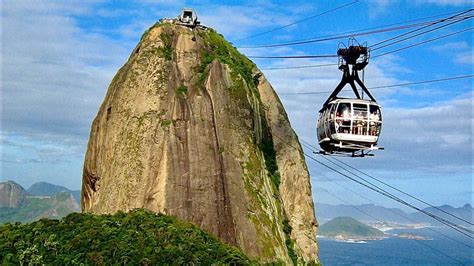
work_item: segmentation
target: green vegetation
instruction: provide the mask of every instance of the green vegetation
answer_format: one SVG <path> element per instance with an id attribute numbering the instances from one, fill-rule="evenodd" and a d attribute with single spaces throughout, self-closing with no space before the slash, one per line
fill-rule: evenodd
<path id="1" fill-rule="evenodd" d="M 186 94 L 188 91 L 188 87 L 183 85 L 182 85 L 177 88 L 177 92 L 180 93 Z"/>
<path id="2" fill-rule="evenodd" d="M 193 265 L 230 264 L 239 265 L 255 263 L 248 258 L 238 249 L 222 243 L 211 235 L 189 223 L 180 221 L 172 217 L 153 213 L 145 210 L 137 209 L 127 213 L 119 212 L 114 215 L 71 214 L 59 221 L 45 219 L 29 224 L 7 224 L 0 227 L 0 264 L 4 265 L 35 264 L 58 265 L 77 265 L 82 264 L 105 265 L 117 264 L 146 265 L 189 264 Z"/>
<path id="3" fill-rule="evenodd" d="M 353 237 L 379 237 L 385 235 L 382 231 L 366 225 L 350 217 L 338 217 L 322 225 L 319 230 L 318 234 L 330 237 L 341 236 L 350 238 Z"/>
<path id="4" fill-rule="evenodd" d="M 264 119 L 262 119 L 262 126 L 263 136 L 261 141 L 259 147 L 263 154 L 266 167 L 269 177 L 274 185 L 275 191 L 275 197 L 279 197 L 280 175 L 278 171 L 278 167 L 276 159 L 276 153 L 274 149 L 272 135 L 269 128 Z M 289 256 L 295 265 L 296 265 L 298 261 L 298 257 L 294 249 L 294 241 L 291 237 L 292 228 L 289 223 L 286 213 L 283 212 L 282 217 L 283 231 L 285 234 L 285 244 L 287 248 Z"/>
<path id="5" fill-rule="evenodd" d="M 176 89 L 176 90 L 178 98 L 182 99 L 186 99 L 187 98 L 188 88 L 187 86 L 182 85 L 180 86 Z"/>
<path id="6" fill-rule="evenodd" d="M 163 119 L 165 120 L 161 120 L 160 124 L 163 129 L 168 129 L 169 127 L 172 123 L 172 121 L 171 120 Z"/>
<path id="7" fill-rule="evenodd" d="M 283 230 L 285 234 L 286 238 L 285 243 L 287 247 L 288 251 L 288 254 L 292 261 L 295 265 L 297 264 L 298 258 L 294 249 L 294 241 L 292 240 L 290 236 L 291 234 L 292 228 L 289 224 L 289 222 L 286 216 L 284 216 L 283 221 Z"/>
<path id="8" fill-rule="evenodd" d="M 205 71 L 208 65 L 215 59 L 216 59 L 230 67 L 234 75 L 239 75 L 246 81 L 249 86 L 251 85 L 255 86 L 252 75 L 252 71 L 255 66 L 255 64 L 243 55 L 238 52 L 237 49 L 228 42 L 222 36 L 212 29 L 207 30 L 209 31 L 199 32 L 204 41 L 208 46 L 206 50 L 201 53 L 201 67 L 197 70 L 200 74 L 198 81 L 201 87 L 207 75 Z M 240 89 L 244 89 L 242 86 Z"/>
<path id="9" fill-rule="evenodd" d="M 275 186 L 277 192 L 280 184 L 280 175 L 278 171 L 278 167 L 276 161 L 276 154 L 273 146 L 273 142 L 271 133 L 267 131 L 269 131 L 265 125 L 264 128 L 264 133 L 265 133 L 259 145 L 260 150 L 263 152 L 266 167 L 268 171 L 270 179 Z"/>
<path id="10" fill-rule="evenodd" d="M 157 26 L 163 25 L 161 23 L 157 22 L 156 23 L 147 29 L 142 35 L 140 41 L 141 41 L 149 34 L 150 30 L 154 28 L 155 27 L 159 27 Z"/>
<path id="11" fill-rule="evenodd" d="M 173 52 L 173 48 L 172 44 L 173 38 L 172 32 L 167 32 L 164 28 L 164 31 L 160 34 L 160 38 L 163 42 L 163 46 L 158 48 L 157 49 L 160 54 L 168 61 L 172 59 Z"/>

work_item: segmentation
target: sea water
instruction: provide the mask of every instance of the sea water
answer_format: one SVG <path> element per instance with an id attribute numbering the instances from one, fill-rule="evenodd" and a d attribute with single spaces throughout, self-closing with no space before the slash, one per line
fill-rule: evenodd
<path id="1" fill-rule="evenodd" d="M 474 265 L 474 242 L 470 239 L 449 228 L 434 227 L 429 229 L 428 228 L 404 230 L 393 230 L 387 231 L 387 233 L 398 234 L 407 233 L 432 238 L 432 240 L 417 240 L 392 237 L 381 240 L 365 241 L 367 243 L 348 243 L 319 238 L 318 241 L 320 248 L 320 258 L 323 265 Z M 433 231 L 433 230 L 444 234 L 458 242 L 452 240 Z"/>

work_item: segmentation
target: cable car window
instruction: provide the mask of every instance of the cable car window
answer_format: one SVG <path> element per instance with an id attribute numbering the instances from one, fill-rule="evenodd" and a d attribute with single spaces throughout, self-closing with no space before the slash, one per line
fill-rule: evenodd
<path id="1" fill-rule="evenodd" d="M 369 114 L 370 120 L 379 121 L 383 120 L 382 119 L 381 117 L 380 108 L 378 106 L 374 105 L 370 105 L 370 116 Z"/>
<path id="2" fill-rule="evenodd" d="M 336 115 L 337 117 L 350 118 L 351 116 L 351 107 L 350 103 L 340 103 L 338 107 Z"/>
<path id="3" fill-rule="evenodd" d="M 382 122 L 380 121 L 382 121 L 380 109 L 378 106 L 374 105 L 370 105 L 370 111 L 369 120 L 370 118 L 369 127 L 369 134 L 373 136 L 378 136 L 380 133 Z"/>
<path id="4" fill-rule="evenodd" d="M 336 132 L 335 123 L 335 114 L 336 104 L 330 104 L 328 108 L 329 111 L 330 109 L 329 124 L 329 135 L 335 134 Z"/>
<path id="5" fill-rule="evenodd" d="M 367 135 L 368 131 L 368 108 L 367 104 L 358 104 L 354 103 L 353 106 L 353 114 L 354 112 L 353 118 L 354 118 L 352 130 L 352 134 L 361 135 Z"/>
<path id="6" fill-rule="evenodd" d="M 338 106 L 336 116 L 336 123 L 335 127 L 337 132 L 340 133 L 350 134 L 351 132 L 351 107 L 350 103 L 340 103 Z"/>
<path id="7" fill-rule="evenodd" d="M 367 105 L 365 104 L 353 104 L 354 114 L 354 119 L 358 119 L 362 120 L 363 119 L 367 119 L 367 113 L 368 115 L 367 109 Z"/>
<path id="8" fill-rule="evenodd" d="M 325 113 L 323 112 L 321 113 L 320 113 L 318 121 L 318 131 L 319 137 L 320 139 L 324 139 L 325 137 L 324 122 L 325 124 L 324 119 L 324 117 Z"/>

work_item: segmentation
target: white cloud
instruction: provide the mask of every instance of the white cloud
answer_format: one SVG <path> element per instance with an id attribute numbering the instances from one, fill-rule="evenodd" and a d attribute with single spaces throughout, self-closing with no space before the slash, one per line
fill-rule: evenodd
<path id="1" fill-rule="evenodd" d="M 393 2 L 394 1 L 386 0 L 368 0 L 367 3 L 368 9 L 367 7 L 369 18 L 372 19 L 378 18 L 387 12 L 389 7 Z"/>
<path id="2" fill-rule="evenodd" d="M 27 185 L 33 182 L 46 180 L 76 188 L 79 188 L 82 162 L 91 123 L 105 94 L 108 83 L 117 69 L 125 60 L 133 44 L 115 41 L 96 33 L 86 32 L 77 25 L 74 16 L 90 16 L 94 1 L 61 2 L 55 1 L 7 1 L 3 3 L 2 26 L 2 108 L 1 179 L 10 178 Z"/>
<path id="3" fill-rule="evenodd" d="M 465 64 L 470 65 L 474 64 L 474 54 L 472 50 L 470 51 L 464 52 L 456 54 L 455 58 L 455 62 L 461 64 Z"/>
<path id="4" fill-rule="evenodd" d="M 431 172 L 457 174 L 453 171 L 460 173 L 473 170 L 469 167 L 473 151 L 472 141 L 473 125 L 472 106 L 473 94 L 471 93 L 449 101 L 435 103 L 427 107 L 421 108 L 385 108 L 384 127 L 381 140 L 387 147 L 385 153 L 387 160 L 395 162 L 392 168 L 399 169 L 405 167 L 410 170 L 419 169 Z"/>
<path id="5" fill-rule="evenodd" d="M 451 57 L 454 62 L 458 64 L 462 64 L 471 65 L 474 63 L 474 52 L 472 46 L 465 41 L 461 41 L 457 42 L 450 42 L 445 44 L 432 47 L 432 50 L 442 55 L 444 54 Z"/>
<path id="6" fill-rule="evenodd" d="M 219 6 L 205 5 L 207 6 L 195 7 L 199 18 L 204 25 L 212 27 L 225 36 L 229 41 L 248 36 L 250 32 L 268 27 L 269 29 L 279 26 L 290 23 L 293 21 L 291 14 L 285 14 L 273 10 L 270 12 L 263 6 L 251 5 L 253 6 L 242 6 L 220 5 Z"/>
<path id="7" fill-rule="evenodd" d="M 10 132 L 17 132 L 23 134 L 60 134 L 64 136 L 87 134 L 92 119 L 105 93 L 105 89 L 115 70 L 124 61 L 127 51 L 120 44 L 100 35 L 87 33 L 80 29 L 72 18 L 62 14 L 66 7 L 58 6 L 44 2 L 48 9 L 40 5 L 29 5 L 21 1 L 11 1 L 4 3 L 3 30 L 3 50 L 2 111 L 3 130 Z M 67 10 L 76 11 L 74 5 Z M 32 7 L 39 6 L 38 10 Z"/>
<path id="8" fill-rule="evenodd" d="M 465 50 L 470 48 L 470 46 L 467 42 L 463 41 L 458 41 L 460 42 L 450 42 L 432 47 L 433 50 L 439 52 L 445 52 L 454 50 L 458 51 L 461 50 Z"/>

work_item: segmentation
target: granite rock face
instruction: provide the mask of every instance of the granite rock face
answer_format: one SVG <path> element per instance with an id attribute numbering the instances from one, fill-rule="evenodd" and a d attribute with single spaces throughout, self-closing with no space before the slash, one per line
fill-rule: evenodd
<path id="1" fill-rule="evenodd" d="M 241 54 L 212 29 L 194 29 L 162 22 L 153 26 L 145 33 L 128 60 L 112 80 L 103 103 L 92 125 L 84 166 L 82 193 L 82 208 L 84 212 L 105 213 L 142 208 L 171 215 L 194 223 L 228 243 L 240 247 L 250 256 L 259 257 L 266 261 L 280 261 L 284 263 L 318 261 L 318 250 L 315 237 L 317 225 L 314 213 L 309 176 L 300 145 L 280 101 L 270 85 L 255 65 Z"/>
<path id="2" fill-rule="evenodd" d="M 23 187 L 12 181 L 8 181 L 4 182 L 0 182 L 0 207 L 9 208 L 18 208 L 24 200 L 26 196 L 26 192 Z"/>

